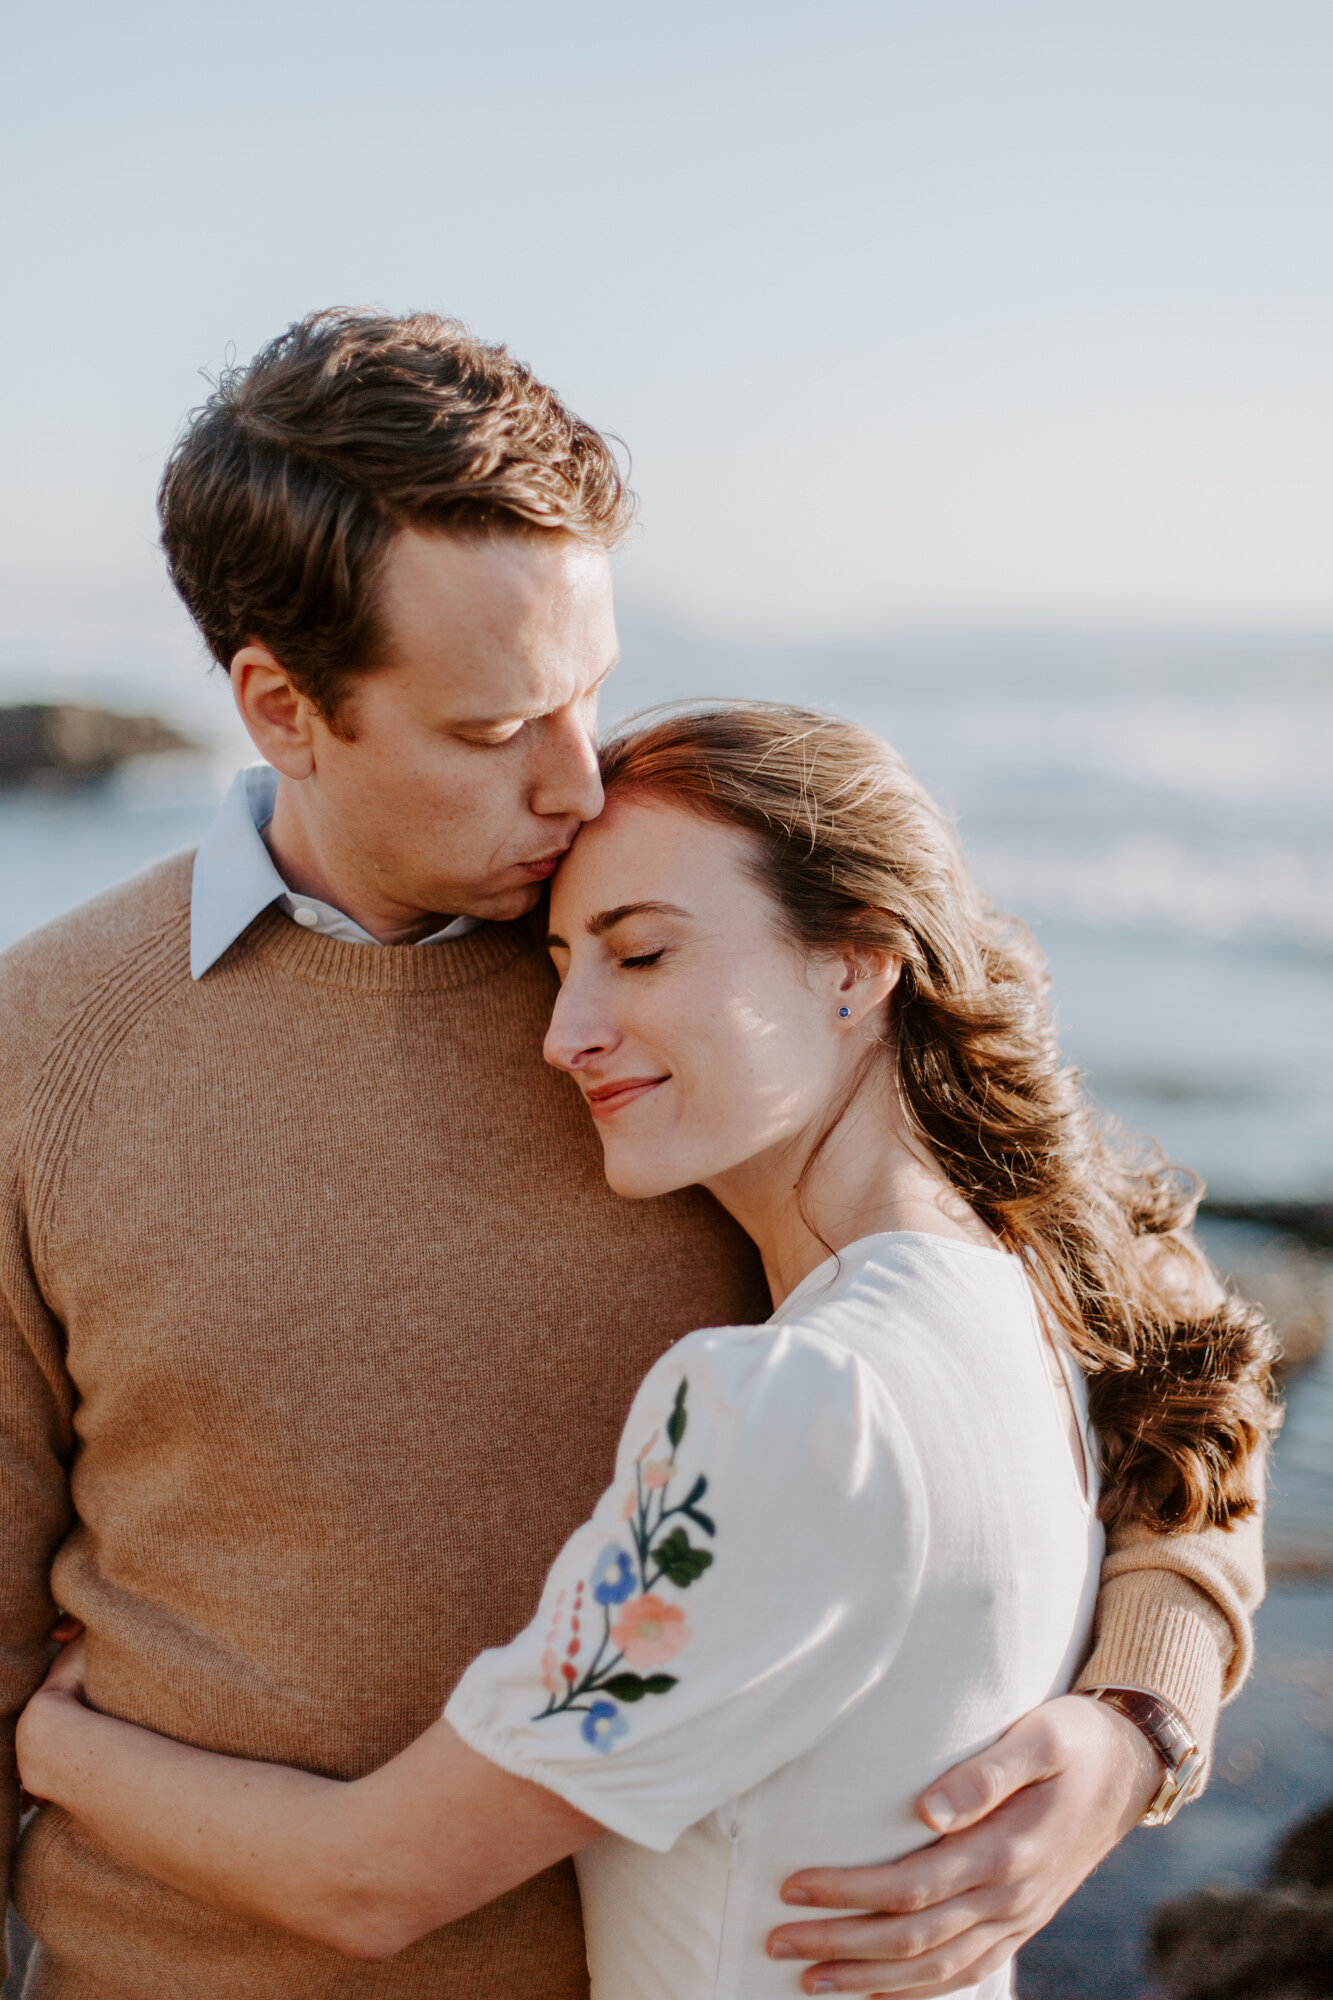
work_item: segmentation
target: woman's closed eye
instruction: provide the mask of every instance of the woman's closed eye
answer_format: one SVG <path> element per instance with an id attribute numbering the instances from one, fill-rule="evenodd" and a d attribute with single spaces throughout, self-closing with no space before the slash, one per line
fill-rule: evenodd
<path id="1" fill-rule="evenodd" d="M 618 957 L 617 962 L 622 969 L 636 969 L 648 967 L 657 963 L 664 957 L 666 948 L 660 947 L 653 950 Z"/>

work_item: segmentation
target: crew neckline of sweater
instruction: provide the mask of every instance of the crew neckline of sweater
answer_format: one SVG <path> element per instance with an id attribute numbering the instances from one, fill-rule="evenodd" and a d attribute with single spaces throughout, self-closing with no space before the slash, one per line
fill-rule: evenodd
<path id="1" fill-rule="evenodd" d="M 248 930 L 244 942 L 293 976 L 316 984 L 366 992 L 446 991 L 463 987 L 504 969 L 532 947 L 531 934 L 521 919 L 507 924 L 487 923 L 468 935 L 437 943 L 394 945 L 364 944 L 332 938 L 303 929 L 277 907 L 270 907 Z"/>

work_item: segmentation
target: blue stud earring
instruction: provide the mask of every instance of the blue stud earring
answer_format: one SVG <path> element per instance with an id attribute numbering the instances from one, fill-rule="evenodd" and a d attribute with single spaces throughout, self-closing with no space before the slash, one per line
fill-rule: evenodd
<path id="1" fill-rule="evenodd" d="M 841 1018 L 845 1018 L 849 1017 L 850 1011 L 849 1007 L 844 1006 L 840 1008 L 839 1013 Z"/>

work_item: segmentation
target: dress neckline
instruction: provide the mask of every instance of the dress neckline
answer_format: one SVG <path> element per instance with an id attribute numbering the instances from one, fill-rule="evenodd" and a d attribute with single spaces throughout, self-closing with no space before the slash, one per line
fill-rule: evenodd
<path id="1" fill-rule="evenodd" d="M 927 1245 L 945 1252 L 995 1260 L 1006 1265 L 1021 1265 L 1021 1260 L 1012 1252 L 995 1247 L 976 1244 L 924 1230 L 877 1231 L 855 1240 L 824 1260 L 799 1282 L 770 1316 L 769 1324 L 780 1323 L 787 1318 L 793 1305 L 806 1303 L 809 1297 L 827 1293 L 829 1287 L 846 1277 L 850 1269 L 863 1267 L 869 1260 L 873 1245 L 907 1243 Z"/>

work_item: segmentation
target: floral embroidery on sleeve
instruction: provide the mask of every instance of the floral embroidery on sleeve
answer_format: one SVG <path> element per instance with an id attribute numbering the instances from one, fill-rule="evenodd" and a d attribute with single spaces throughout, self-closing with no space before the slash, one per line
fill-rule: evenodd
<path id="1" fill-rule="evenodd" d="M 630 1547 L 613 1540 L 604 1546 L 588 1578 L 579 1580 L 570 1603 L 567 1590 L 559 1594 L 541 1661 L 541 1678 L 549 1700 L 535 1720 L 569 1712 L 582 1712 L 582 1737 L 593 1749 L 606 1754 L 630 1725 L 617 1706 L 668 1693 L 677 1683 L 675 1675 L 656 1671 L 688 1646 L 692 1633 L 683 1610 L 660 1593 L 661 1584 L 683 1591 L 698 1581 L 714 1560 L 711 1550 L 690 1542 L 686 1520 L 713 1538 L 716 1524 L 699 1506 L 708 1488 L 705 1475 L 697 1475 L 684 1499 L 672 1503 L 671 1490 L 678 1476 L 676 1456 L 686 1430 L 688 1379 L 682 1378 L 665 1428 L 669 1456 L 650 1457 L 661 1433 L 655 1431 L 635 1461 L 633 1489 L 626 1494 L 622 1512 Z M 596 1650 L 584 1660 L 596 1634 L 596 1612 L 586 1604 L 589 1596 L 603 1617 Z M 585 1619 L 592 1622 L 594 1631 L 585 1634 Z"/>

